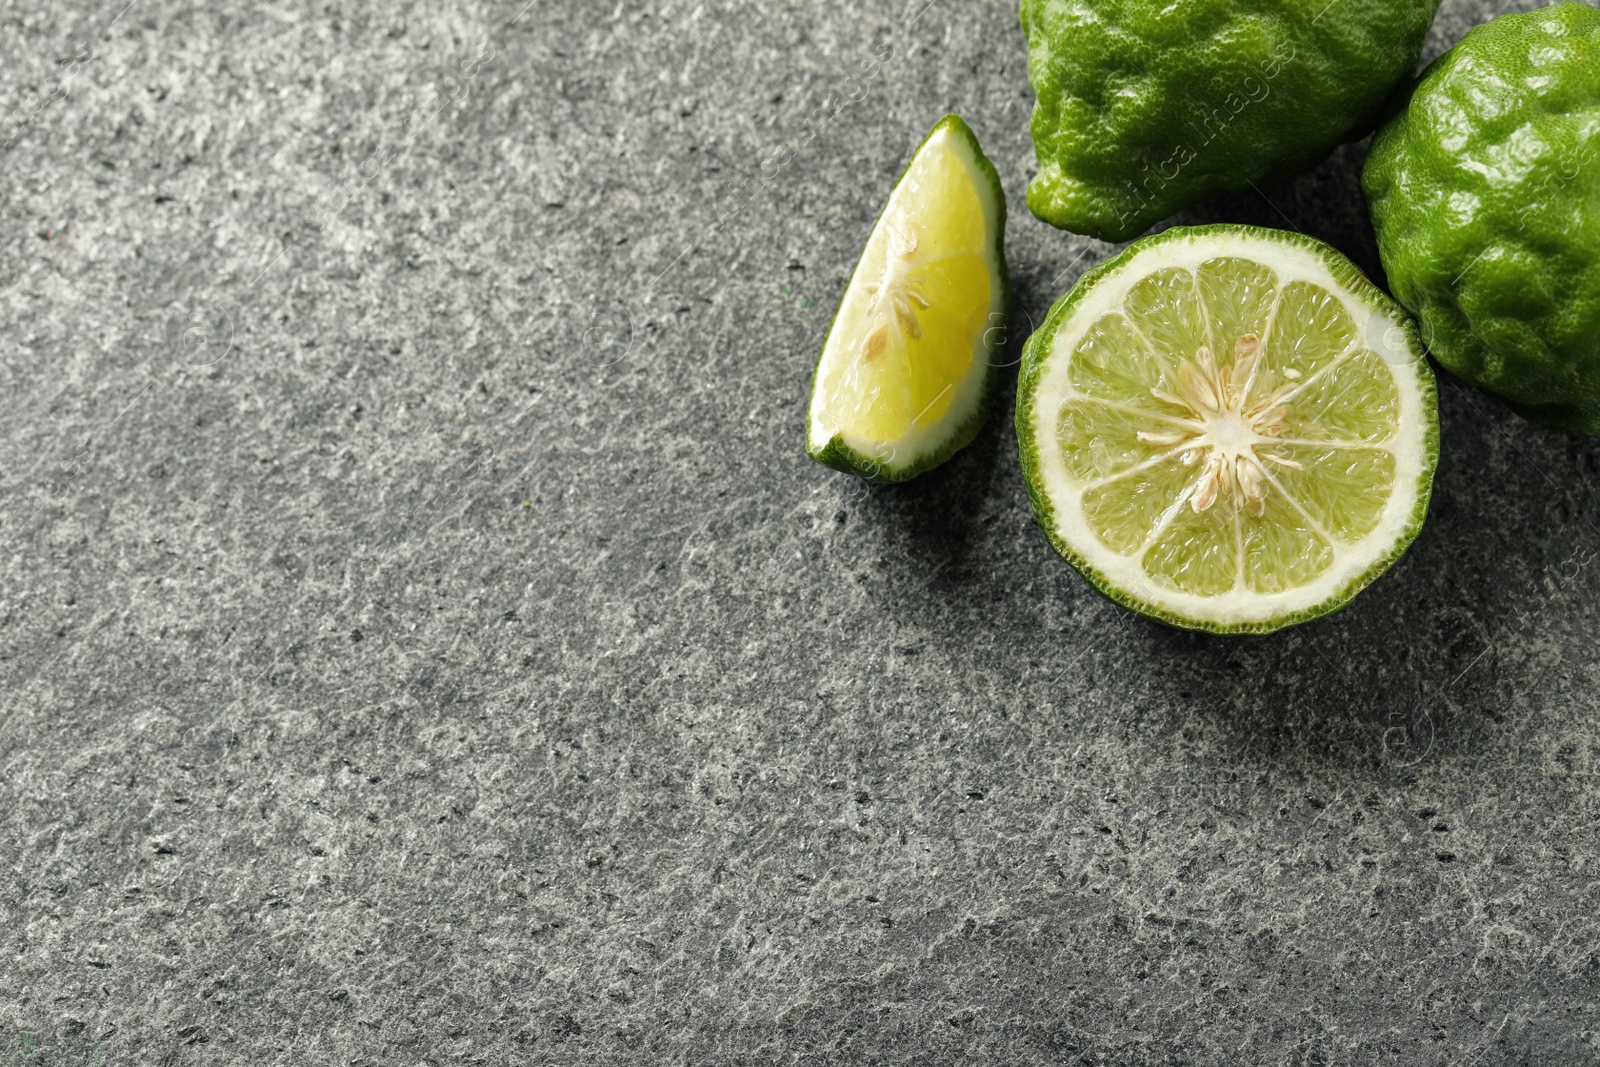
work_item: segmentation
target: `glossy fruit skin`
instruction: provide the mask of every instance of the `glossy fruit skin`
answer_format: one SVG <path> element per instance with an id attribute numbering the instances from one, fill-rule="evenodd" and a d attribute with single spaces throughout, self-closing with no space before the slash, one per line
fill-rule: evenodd
<path id="1" fill-rule="evenodd" d="M 1423 336 L 1437 362 L 1456 375 L 1493 393 L 1533 422 L 1581 433 L 1600 433 L 1600 10 L 1569 1 L 1526 14 L 1504 15 L 1474 30 L 1426 71 L 1399 112 L 1378 132 L 1362 178 L 1393 295 L 1421 319 Z"/>
<path id="2" fill-rule="evenodd" d="M 1021 0 L 1021 17 L 1029 48 L 1029 78 L 1038 98 L 1031 126 L 1040 168 L 1026 196 L 1033 214 L 1058 227 L 1110 241 L 1128 240 L 1182 208 L 1209 197 L 1292 175 L 1320 162 L 1340 141 L 1370 130 L 1392 89 L 1413 71 L 1440 0 L 1344 0 L 1266 3 L 1248 0 Z"/>

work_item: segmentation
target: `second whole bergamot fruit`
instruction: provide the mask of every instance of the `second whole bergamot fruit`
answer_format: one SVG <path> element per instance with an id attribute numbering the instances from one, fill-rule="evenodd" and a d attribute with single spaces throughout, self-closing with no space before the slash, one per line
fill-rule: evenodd
<path id="1" fill-rule="evenodd" d="M 1600 434 L 1600 10 L 1578 3 L 1561 3 L 1531 13 L 1501 16 L 1475 29 L 1427 70 L 1403 107 L 1376 136 L 1363 176 L 1386 273 L 1395 296 L 1420 317 L 1423 337 L 1437 361 L 1454 374 L 1499 396 L 1533 421 L 1576 432 Z"/>

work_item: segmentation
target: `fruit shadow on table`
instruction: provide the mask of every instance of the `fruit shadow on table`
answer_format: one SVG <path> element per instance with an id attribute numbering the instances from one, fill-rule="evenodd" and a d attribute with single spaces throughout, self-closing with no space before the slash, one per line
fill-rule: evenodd
<path id="1" fill-rule="evenodd" d="M 995 612 L 1015 612 L 1027 568 L 1053 568 L 1048 594 L 1065 599 L 1068 622 L 1022 637 L 1045 672 L 1067 669 L 1099 675 L 1097 685 L 1125 685 L 1129 671 L 1165 679 L 1139 713 L 1166 717 L 1175 731 L 1195 720 L 1210 728 L 1242 758 L 1269 759 L 1294 752 L 1345 766 L 1383 765 L 1402 772 L 1420 759 L 1451 753 L 1470 757 L 1528 703 L 1554 700 L 1565 684 L 1537 650 L 1562 646 L 1561 633 L 1596 623 L 1584 606 L 1600 601 L 1600 514 L 1592 498 L 1600 477 L 1600 441 L 1542 429 L 1518 417 L 1493 398 L 1439 371 L 1442 447 L 1428 521 L 1406 556 L 1339 613 L 1273 634 L 1225 637 L 1181 631 L 1128 612 L 1104 600 L 1051 551 L 1032 521 L 1010 422 L 1023 335 L 1011 337 L 991 419 L 973 443 L 947 465 L 904 485 L 874 488 L 861 508 L 901 548 L 885 564 L 905 571 L 890 577 L 883 607 L 903 620 L 937 630 L 945 605 L 966 600 L 993 601 Z M 1046 272 L 1013 276 L 1019 306 L 1041 321 L 1050 301 Z"/>
<path id="2" fill-rule="evenodd" d="M 1289 181 L 1258 184 L 1255 189 L 1220 197 L 1183 210 L 1160 227 L 1203 225 L 1217 223 L 1243 224 L 1297 231 L 1331 245 L 1353 262 L 1368 277 L 1388 291 L 1361 183 L 1361 171 L 1367 155 L 1369 139 L 1338 146 L 1324 163 Z"/>
<path id="3" fill-rule="evenodd" d="M 1300 754 L 1352 765 L 1383 764 L 1402 772 L 1424 758 L 1452 755 L 1469 759 L 1490 749 L 1509 721 L 1567 699 L 1563 694 L 1583 688 L 1584 663 L 1562 662 L 1554 650 L 1571 647 L 1595 627 L 1600 591 L 1600 513 L 1593 500 L 1600 441 L 1546 430 L 1522 420 L 1493 399 L 1440 373 L 1442 452 L 1426 525 L 1405 557 L 1346 607 L 1333 615 L 1265 636 L 1227 637 L 1180 631 L 1141 617 L 1128 622 L 1143 668 L 1168 672 L 1179 684 L 1168 688 L 1172 703 L 1149 713 L 1171 715 L 1175 727 L 1194 717 L 1217 728 L 1244 755 Z"/>

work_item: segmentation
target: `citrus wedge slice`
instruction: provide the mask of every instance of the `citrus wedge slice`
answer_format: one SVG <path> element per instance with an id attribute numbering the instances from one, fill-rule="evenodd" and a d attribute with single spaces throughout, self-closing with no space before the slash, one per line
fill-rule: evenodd
<path id="1" fill-rule="evenodd" d="M 1412 321 L 1337 251 L 1302 235 L 1240 225 L 1171 229 L 1134 245 L 1087 275 L 1057 303 L 1025 348 L 1016 415 L 1022 463 L 1037 517 L 1057 550 L 1107 596 L 1124 606 L 1181 627 L 1222 633 L 1267 632 L 1324 615 L 1344 605 L 1404 553 L 1424 522 L 1438 451 L 1437 389 Z"/>
<path id="2" fill-rule="evenodd" d="M 995 379 L 1009 290 L 1003 252 L 1005 202 L 996 172 L 963 120 L 952 114 L 938 123 L 914 154 L 875 225 L 836 314 L 814 372 L 807 421 L 807 454 L 823 464 L 882 482 L 901 482 L 939 465 L 973 439 L 985 415 Z"/>

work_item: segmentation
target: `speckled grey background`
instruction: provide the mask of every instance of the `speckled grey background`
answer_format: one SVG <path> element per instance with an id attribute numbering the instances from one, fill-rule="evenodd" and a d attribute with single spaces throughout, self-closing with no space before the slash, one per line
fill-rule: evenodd
<path id="1" fill-rule="evenodd" d="M 1533 428 L 1479 393 L 1443 384 L 1443 456 L 1430 523 L 1406 559 L 1342 614 L 1274 637 L 1220 641 L 1126 616 L 1055 559 L 1029 513 L 1005 418 L 948 467 L 905 488 L 871 489 L 808 462 L 800 449 L 811 358 L 887 186 L 926 127 L 951 108 L 967 115 L 1005 178 L 1021 329 L 1111 247 L 1050 230 L 1020 206 L 1032 164 L 1022 38 L 1009 0 L 884 3 L 263 0 L 256 2 L 13 0 L 0 5 L 0 388 L 0 1064 L 995 1064 L 1577 1064 L 1600 1058 L 1600 702 L 1596 696 L 1600 444 Z M 1181 216 L 1298 226 L 1377 268 L 1350 146 L 1311 175 Z M 1488 13 L 1473 0 L 1445 0 L 1430 56 Z"/>

